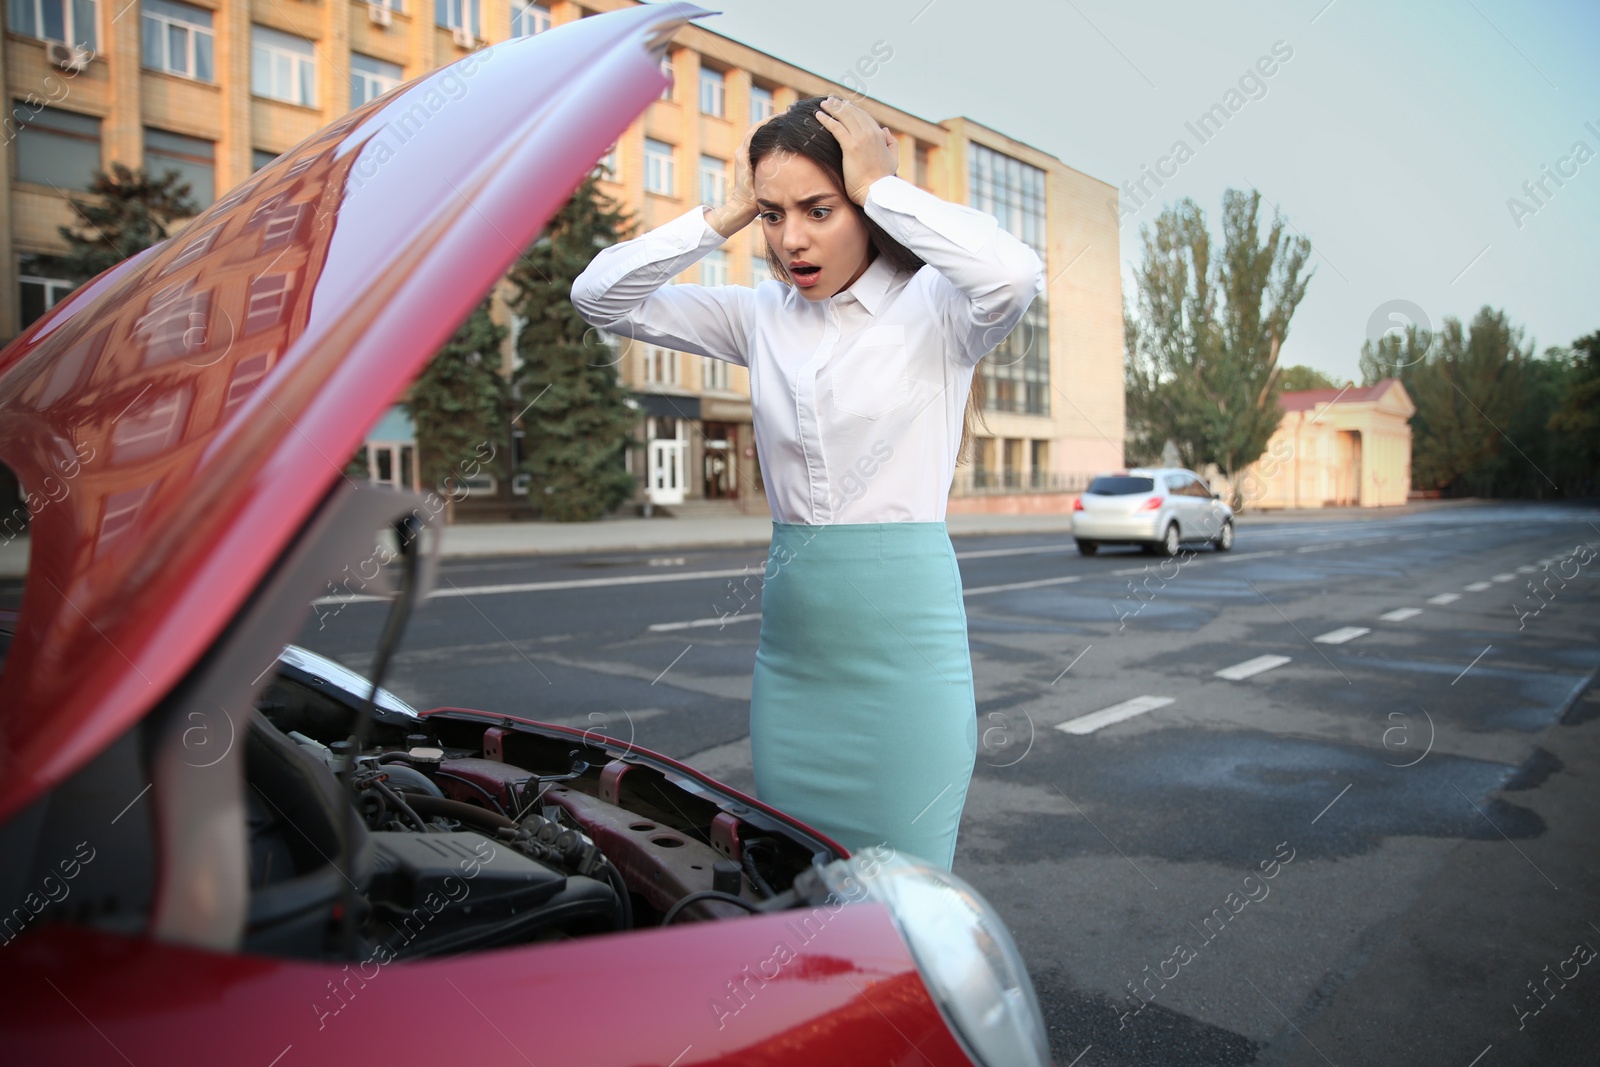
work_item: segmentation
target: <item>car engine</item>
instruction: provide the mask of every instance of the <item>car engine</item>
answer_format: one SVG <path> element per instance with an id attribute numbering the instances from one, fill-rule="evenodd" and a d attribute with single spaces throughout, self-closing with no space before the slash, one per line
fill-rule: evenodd
<path id="1" fill-rule="evenodd" d="M 836 856 L 827 844 L 676 767 L 605 736 L 475 712 L 446 710 L 418 716 L 379 707 L 369 711 L 359 750 L 351 732 L 353 693 L 298 669 L 281 672 L 261 696 L 244 741 L 250 845 L 250 916 L 243 947 L 250 951 L 304 958 L 421 958 L 510 944 L 604 933 L 688 918 L 717 919 L 780 905 L 798 874 Z"/>

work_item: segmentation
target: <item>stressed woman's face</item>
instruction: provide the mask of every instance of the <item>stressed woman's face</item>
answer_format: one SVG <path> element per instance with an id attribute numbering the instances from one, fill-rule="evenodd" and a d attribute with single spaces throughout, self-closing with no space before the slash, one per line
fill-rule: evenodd
<path id="1" fill-rule="evenodd" d="M 820 167 L 804 156 L 775 152 L 755 162 L 753 185 L 759 212 L 756 221 L 774 255 L 784 265 L 799 292 L 809 300 L 822 301 L 849 287 L 868 266 L 870 249 L 868 231 L 851 202 Z"/>

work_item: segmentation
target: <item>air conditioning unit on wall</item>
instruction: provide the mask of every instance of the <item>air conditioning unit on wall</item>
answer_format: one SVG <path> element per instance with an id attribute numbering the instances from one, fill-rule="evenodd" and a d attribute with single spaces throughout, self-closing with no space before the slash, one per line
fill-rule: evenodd
<path id="1" fill-rule="evenodd" d="M 52 65 L 65 71 L 80 72 L 88 67 L 91 55 L 73 46 L 58 42 L 47 42 L 47 58 Z"/>
<path id="2" fill-rule="evenodd" d="M 391 26 L 392 18 L 391 10 L 386 5 L 379 3 L 369 3 L 369 17 L 371 22 L 381 27 Z"/>
<path id="3" fill-rule="evenodd" d="M 465 27 L 453 27 L 453 34 L 454 43 L 459 47 L 470 50 L 475 46 L 475 39 L 471 30 Z"/>

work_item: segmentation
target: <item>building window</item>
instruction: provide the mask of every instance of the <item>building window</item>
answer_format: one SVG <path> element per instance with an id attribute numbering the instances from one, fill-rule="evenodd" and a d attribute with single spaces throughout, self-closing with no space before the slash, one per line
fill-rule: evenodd
<path id="1" fill-rule="evenodd" d="M 722 72 L 703 67 L 700 70 L 699 86 L 700 90 L 700 112 L 716 117 L 725 117 L 725 79 Z"/>
<path id="2" fill-rule="evenodd" d="M 168 171 L 176 171 L 189 186 L 190 196 L 201 208 L 210 205 L 215 199 L 214 171 L 215 157 L 214 142 L 154 129 L 145 128 L 145 149 L 146 169 L 152 176 Z"/>
<path id="3" fill-rule="evenodd" d="M 11 115 L 16 127 L 16 180 L 60 188 L 87 191 L 101 167 L 100 118 L 48 107 L 34 109 L 18 100 Z"/>
<path id="4" fill-rule="evenodd" d="M 917 143 L 914 150 L 914 172 L 915 184 L 924 188 L 929 188 L 929 147 L 925 144 Z"/>
<path id="5" fill-rule="evenodd" d="M 189 239 L 178 256 L 169 265 L 168 270 L 163 272 L 165 274 L 194 262 L 211 248 L 220 232 L 222 226 L 218 224 L 211 227 L 199 235 Z"/>
<path id="6" fill-rule="evenodd" d="M 542 5 L 523 3 L 518 0 L 512 0 L 511 9 L 511 36 L 516 37 L 538 34 L 552 28 L 552 17 L 548 8 Z"/>
<path id="7" fill-rule="evenodd" d="M 762 282 L 773 277 L 770 266 L 763 251 L 752 254 L 750 258 L 750 282 L 751 286 L 757 286 Z"/>
<path id="8" fill-rule="evenodd" d="M 26 328 L 73 291 L 77 283 L 63 277 L 59 261 L 51 257 L 25 255 L 19 258 L 19 272 L 21 327 Z"/>
<path id="9" fill-rule="evenodd" d="M 266 150 L 252 149 L 252 172 L 258 171 L 271 164 L 278 158 L 279 154 Z"/>
<path id="10" fill-rule="evenodd" d="M 297 233 L 302 219 L 306 213 L 308 205 L 300 203 L 279 206 L 266 216 L 261 235 L 259 250 L 263 251 L 289 244 Z"/>
<path id="11" fill-rule="evenodd" d="M 750 90 L 749 111 L 750 124 L 754 125 L 765 120 L 773 115 L 775 108 L 772 91 L 767 89 L 752 85 Z"/>
<path id="12" fill-rule="evenodd" d="M 233 370 L 225 397 L 224 412 L 231 411 L 234 407 L 243 402 L 256 390 L 256 383 L 262 379 L 270 368 L 271 360 L 271 353 L 265 353 L 240 361 Z"/>
<path id="13" fill-rule="evenodd" d="M 672 60 L 670 54 L 663 54 L 660 60 L 660 68 L 668 83 L 663 89 L 659 97 L 660 100 L 669 101 L 673 99 L 673 94 L 675 79 Z"/>
<path id="14" fill-rule="evenodd" d="M 982 362 L 986 408 L 991 411 L 1043 415 L 1049 415 L 1050 370 L 1047 313 L 1042 296 L 1030 305 L 1021 322 Z"/>
<path id="15" fill-rule="evenodd" d="M 215 81 L 214 64 L 213 14 L 209 10 L 173 0 L 142 0 L 142 61 L 145 68 L 208 82 Z"/>
<path id="16" fill-rule="evenodd" d="M 451 29 L 468 29 L 475 38 L 481 37 L 480 12 L 480 0 L 435 0 L 436 16 L 437 25 Z"/>
<path id="17" fill-rule="evenodd" d="M 731 390 L 730 379 L 730 365 L 727 361 L 711 358 L 702 358 L 703 388 L 709 391 L 727 391 Z"/>
<path id="18" fill-rule="evenodd" d="M 643 372 L 643 381 L 649 385 L 676 385 L 678 381 L 678 355 L 676 351 L 652 345 L 646 345 L 642 347 L 644 367 Z"/>
<path id="19" fill-rule="evenodd" d="M 1031 440 L 1030 445 L 1030 474 L 1032 487 L 1039 489 L 1056 488 L 1053 484 L 1050 463 L 1050 440 Z"/>
<path id="20" fill-rule="evenodd" d="M 723 204 L 725 197 L 726 163 L 714 157 L 702 155 L 700 159 L 700 198 L 703 204 L 714 207 Z"/>
<path id="21" fill-rule="evenodd" d="M 615 181 L 619 172 L 619 166 L 617 153 L 618 146 L 615 141 L 597 163 L 603 177 Z"/>
<path id="22" fill-rule="evenodd" d="M 1044 171 L 981 145 L 969 144 L 970 205 L 993 215 L 1004 229 L 1031 246 L 1046 263 L 1046 200 Z M 982 363 L 986 402 L 990 411 L 1045 415 L 1049 414 L 1049 369 L 1048 310 L 1043 295 L 1030 305 L 1021 323 Z"/>
<path id="23" fill-rule="evenodd" d="M 20 34 L 73 45 L 92 51 L 98 48 L 97 28 L 98 0 L 8 0 L 8 28 Z"/>
<path id="24" fill-rule="evenodd" d="M 718 249 L 709 253 L 700 261 L 701 275 L 701 283 L 706 286 L 721 286 L 730 284 L 727 255 L 724 250 Z"/>
<path id="25" fill-rule="evenodd" d="M 672 145 L 646 138 L 645 145 L 645 185 L 646 191 L 668 196 L 674 195 L 675 182 L 674 149 Z"/>
<path id="26" fill-rule="evenodd" d="M 282 322 L 294 279 L 293 272 L 267 275 L 253 280 L 251 284 L 243 327 L 243 335 L 250 335 L 278 325 Z"/>
<path id="27" fill-rule="evenodd" d="M 356 108 L 380 96 L 399 85 L 403 80 L 403 71 L 400 66 L 358 53 L 352 52 L 350 56 L 351 108 Z"/>
<path id="28" fill-rule="evenodd" d="M 317 106 L 315 46 L 312 41 L 257 25 L 252 25 L 252 94 L 309 107 Z"/>
<path id="29" fill-rule="evenodd" d="M 1044 171 L 981 145 L 970 144 L 969 184 L 971 206 L 995 216 L 1002 227 L 1032 247 L 1043 260 L 1046 255 L 1046 200 Z"/>
<path id="30" fill-rule="evenodd" d="M 112 450 L 116 461 L 125 463 L 159 454 L 169 449 L 179 438 L 190 406 L 191 390 L 186 387 L 159 396 L 116 420 L 112 432 Z"/>

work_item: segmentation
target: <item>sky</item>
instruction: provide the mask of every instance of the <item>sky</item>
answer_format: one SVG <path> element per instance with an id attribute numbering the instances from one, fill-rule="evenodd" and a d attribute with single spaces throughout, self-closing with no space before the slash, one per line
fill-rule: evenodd
<path id="1" fill-rule="evenodd" d="M 1120 229 L 1125 294 L 1131 307 L 1141 225 L 1151 226 L 1164 205 L 1189 196 L 1203 209 L 1219 245 L 1222 194 L 1226 188 L 1257 189 L 1312 246 L 1313 276 L 1279 359 L 1316 368 L 1339 381 L 1355 378 L 1362 339 L 1390 325 L 1417 318 L 1436 327 L 1448 316 L 1468 322 L 1484 304 L 1504 310 L 1540 353 L 1600 328 L 1600 67 L 1592 60 L 1600 38 L 1600 3 L 1515 0 L 1281 0 L 1275 3 L 1115 2 L 1111 0 L 700 0 L 721 12 L 702 26 L 837 81 L 881 41 L 894 52 L 867 84 L 867 95 L 934 122 L 963 115 L 1047 152 L 1088 175 L 1121 187 L 1185 140 L 1194 153 Z M 1203 143 L 1184 126 L 1222 98 L 1276 45 L 1280 57 L 1221 131 Z M 1387 316 L 1397 300 L 1411 305 L 1398 320 Z"/>

